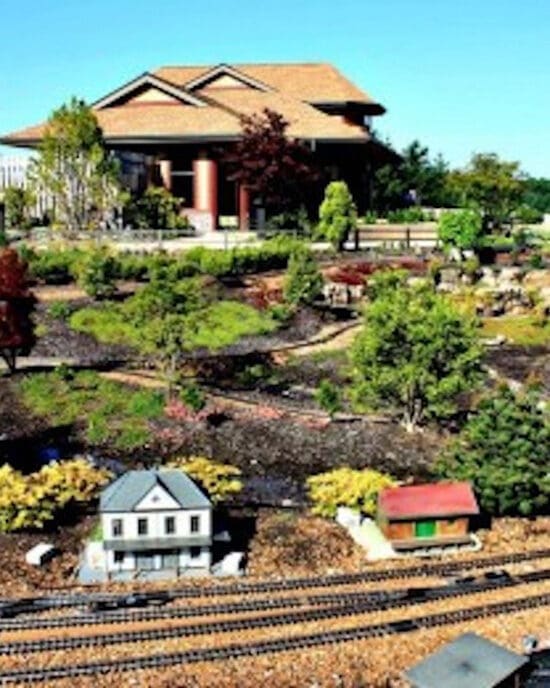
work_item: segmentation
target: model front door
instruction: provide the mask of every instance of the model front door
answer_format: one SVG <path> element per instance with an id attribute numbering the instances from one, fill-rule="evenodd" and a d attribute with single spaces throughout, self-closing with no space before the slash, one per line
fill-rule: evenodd
<path id="1" fill-rule="evenodd" d="M 427 520 L 423 521 L 419 521 L 415 523 L 415 536 L 421 538 L 427 538 L 435 536 L 436 532 L 436 524 L 434 520 Z"/>

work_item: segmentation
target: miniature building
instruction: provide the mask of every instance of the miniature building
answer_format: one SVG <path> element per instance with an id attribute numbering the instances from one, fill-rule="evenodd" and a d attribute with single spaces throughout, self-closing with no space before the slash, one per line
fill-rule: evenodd
<path id="1" fill-rule="evenodd" d="M 107 574 L 137 571 L 158 571 L 192 569 L 210 569 L 212 537 L 212 504 L 192 480 L 181 470 L 137 470 L 127 472 L 112 483 L 101 493 L 100 509 Z"/>
<path id="2" fill-rule="evenodd" d="M 378 503 L 378 525 L 396 550 L 436 545 L 454 545 L 470 543 L 469 526 L 470 517 L 479 514 L 479 509 L 471 487 L 469 483 L 439 483 L 433 484 L 405 486 L 386 489 L 379 494 Z"/>
<path id="3" fill-rule="evenodd" d="M 519 688 L 522 684 L 524 669 L 529 661 L 526 657 L 512 652 L 488 640 L 473 633 L 466 633 L 422 661 L 406 672 L 405 676 L 414 688 Z"/>

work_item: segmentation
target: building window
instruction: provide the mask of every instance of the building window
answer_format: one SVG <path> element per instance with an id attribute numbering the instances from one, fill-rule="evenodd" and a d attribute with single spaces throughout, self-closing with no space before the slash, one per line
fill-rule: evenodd
<path id="1" fill-rule="evenodd" d="M 148 520 L 145 518 L 139 518 L 137 522 L 138 529 L 138 535 L 147 535 L 148 533 Z"/>
<path id="2" fill-rule="evenodd" d="M 125 553 L 122 551 L 114 551 L 113 555 L 114 563 L 117 564 L 123 564 L 125 559 Z"/>
<path id="3" fill-rule="evenodd" d="M 167 535 L 176 533 L 175 532 L 175 518 L 173 517 L 166 517 L 165 522 L 165 532 Z"/>
<path id="4" fill-rule="evenodd" d="M 199 516 L 191 516 L 190 523 L 190 532 L 193 533 L 198 533 L 200 530 L 200 520 Z"/>
<path id="5" fill-rule="evenodd" d="M 196 559 L 200 557 L 201 553 L 201 547 L 191 547 L 189 551 L 191 560 L 192 559 Z"/>
<path id="6" fill-rule="evenodd" d="M 112 536 L 115 537 L 121 537 L 123 534 L 123 523 L 122 519 L 113 519 L 112 524 Z"/>

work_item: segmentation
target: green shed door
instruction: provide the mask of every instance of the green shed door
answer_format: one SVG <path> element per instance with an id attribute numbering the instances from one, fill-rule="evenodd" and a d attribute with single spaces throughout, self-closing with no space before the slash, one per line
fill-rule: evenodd
<path id="1" fill-rule="evenodd" d="M 436 524 L 434 520 L 426 520 L 424 521 L 419 521 L 415 523 L 415 536 L 423 538 L 433 537 L 436 532 Z"/>

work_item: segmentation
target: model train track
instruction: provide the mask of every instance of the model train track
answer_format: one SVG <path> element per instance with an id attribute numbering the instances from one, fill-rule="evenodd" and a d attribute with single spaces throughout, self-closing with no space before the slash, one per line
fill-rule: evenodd
<path id="1" fill-rule="evenodd" d="M 159 628 L 80 636 L 26 640 L 4 643 L 0 645 L 0 655 L 12 655 L 25 653 L 80 649 L 86 647 L 102 647 L 118 644 L 153 641 L 217 633 L 227 633 L 283 625 L 292 625 L 353 615 L 463 596 L 542 581 L 550 580 L 550 569 L 526 574 L 512 578 L 506 578 L 501 581 L 484 581 L 466 586 L 460 585 L 444 586 L 397 591 L 395 598 L 389 592 L 387 598 L 369 598 L 368 594 L 353 594 L 337 596 L 319 596 L 317 603 L 330 605 L 319 608 L 295 611 L 265 616 L 248 617 L 221 621 L 208 621 L 180 627 Z M 265 610 L 264 605 L 258 605 L 253 611 Z M 102 622 L 102 616 L 95 620 L 99 626 Z"/>
<path id="2" fill-rule="evenodd" d="M 234 583 L 226 585 L 215 585 L 207 587 L 189 587 L 166 591 L 145 592 L 121 594 L 106 594 L 98 593 L 17 598 L 0 604 L 0 618 L 7 618 L 23 614 L 30 614 L 58 608 L 81 607 L 93 604 L 109 604 L 122 607 L 143 606 L 152 603 L 162 604 L 183 598 L 197 598 L 274 592 L 348 585 L 365 582 L 378 582 L 416 577 L 451 576 L 460 571 L 496 567 L 536 560 L 550 557 L 550 548 L 527 552 L 499 555 L 468 560 L 438 563 L 399 568 L 388 571 L 370 571 L 348 574 L 342 574 L 245 583 Z"/>
<path id="3" fill-rule="evenodd" d="M 0 684 L 37 682 L 117 672 L 150 669 L 159 669 L 177 665 L 233 659 L 315 647 L 409 632 L 454 624 L 475 619 L 516 612 L 550 605 L 550 592 L 517 600 L 488 604 L 454 611 L 421 616 L 383 623 L 372 624 L 349 629 L 330 631 L 242 644 L 235 644 L 212 648 L 200 648 L 174 653 L 164 653 L 137 657 L 34 669 L 14 670 L 0 673 Z"/>
<path id="4" fill-rule="evenodd" d="M 26 618 L 0 621 L 0 631 L 9 632 L 130 623 L 135 623 L 159 620 L 169 620 L 266 611 L 304 607 L 343 607 L 361 604 L 362 611 L 381 610 L 447 598 L 544 581 L 550 579 L 550 569 L 512 576 L 505 572 L 493 571 L 486 573 L 484 579 L 429 587 L 410 587 L 393 590 L 359 591 L 322 594 L 308 594 L 279 598 L 264 598 L 246 599 L 231 603 L 223 603 L 190 607 L 177 607 L 135 610 L 119 610 L 78 614 L 68 617 Z M 12 654 L 9 644 L 0 645 L 0 654 Z M 26 651 L 38 651 L 30 648 Z"/>

